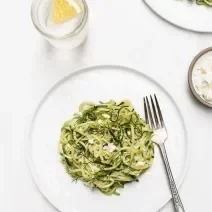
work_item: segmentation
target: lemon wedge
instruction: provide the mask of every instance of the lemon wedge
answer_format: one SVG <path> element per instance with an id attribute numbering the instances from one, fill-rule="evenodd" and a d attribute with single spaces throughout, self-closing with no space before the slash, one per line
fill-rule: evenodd
<path id="1" fill-rule="evenodd" d="M 82 10 L 80 5 L 78 1 L 74 0 L 53 0 L 53 12 L 52 19 L 55 24 L 61 24 L 71 19 L 79 14 Z"/>

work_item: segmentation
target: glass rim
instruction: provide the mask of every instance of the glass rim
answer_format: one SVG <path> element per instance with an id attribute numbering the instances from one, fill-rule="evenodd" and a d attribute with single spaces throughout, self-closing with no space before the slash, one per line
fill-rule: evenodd
<path id="1" fill-rule="evenodd" d="M 71 32 L 62 36 L 55 36 L 46 32 L 36 23 L 35 18 L 35 14 L 34 7 L 33 9 L 36 0 L 34 0 L 31 6 L 31 17 L 33 24 L 38 31 L 44 36 L 48 38 L 55 39 L 55 40 L 59 40 L 71 37 L 78 34 L 84 27 L 87 21 L 88 17 L 88 6 L 85 0 L 81 0 L 84 8 L 84 13 L 83 17 L 80 22 L 75 29 Z"/>

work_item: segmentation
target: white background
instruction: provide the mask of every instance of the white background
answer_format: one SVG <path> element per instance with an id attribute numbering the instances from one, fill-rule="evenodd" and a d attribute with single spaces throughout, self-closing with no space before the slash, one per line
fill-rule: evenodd
<path id="1" fill-rule="evenodd" d="M 211 153 L 212 145 L 211 133 L 212 125 L 212 110 L 201 105 L 190 94 L 187 83 L 187 73 L 190 62 L 198 52 L 212 44 L 212 35 L 190 32 L 175 27 L 163 21 L 149 10 L 141 0 L 87 0 L 90 10 L 89 37 L 84 46 L 69 52 L 53 49 L 35 30 L 30 19 L 30 9 L 31 1 L 27 0 L 17 1 L 9 1 L 3 0 L 1 4 L 0 22 L 1 26 L 0 41 L 0 137 L 0 211 L 9 212 L 57 212 L 41 195 L 34 184 L 27 167 L 24 152 L 24 142 L 26 138 L 30 120 L 36 106 L 47 91 L 59 80 L 73 71 L 77 68 L 98 64 L 114 64 L 128 66 L 140 70 L 155 79 L 165 87 L 178 103 L 184 117 L 188 130 L 188 134 L 191 144 L 191 155 L 189 169 L 180 193 L 187 212 L 212 211 L 211 199 L 212 179 L 211 163 L 212 157 Z M 165 212 L 173 212 L 171 202 L 160 211 Z"/>

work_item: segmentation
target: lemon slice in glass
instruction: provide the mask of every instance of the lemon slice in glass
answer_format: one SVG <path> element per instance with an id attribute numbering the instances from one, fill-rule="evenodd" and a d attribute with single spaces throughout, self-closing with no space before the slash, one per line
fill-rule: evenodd
<path id="1" fill-rule="evenodd" d="M 76 0 L 53 0 L 53 8 L 52 19 L 55 24 L 61 24 L 71 19 L 79 14 L 82 10 L 80 5 L 78 1 Z"/>

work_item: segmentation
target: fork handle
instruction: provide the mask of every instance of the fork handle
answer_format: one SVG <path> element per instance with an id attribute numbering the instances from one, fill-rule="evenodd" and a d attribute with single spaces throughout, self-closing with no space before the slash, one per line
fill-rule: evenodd
<path id="1" fill-rule="evenodd" d="M 165 147 L 164 143 L 163 143 L 159 145 L 160 150 L 163 157 L 164 163 L 165 163 L 166 171 L 168 176 L 171 192 L 172 194 L 175 211 L 176 212 L 185 212 L 185 210 L 184 208 L 178 192 L 172 173 L 168 159 L 168 158 Z"/>

